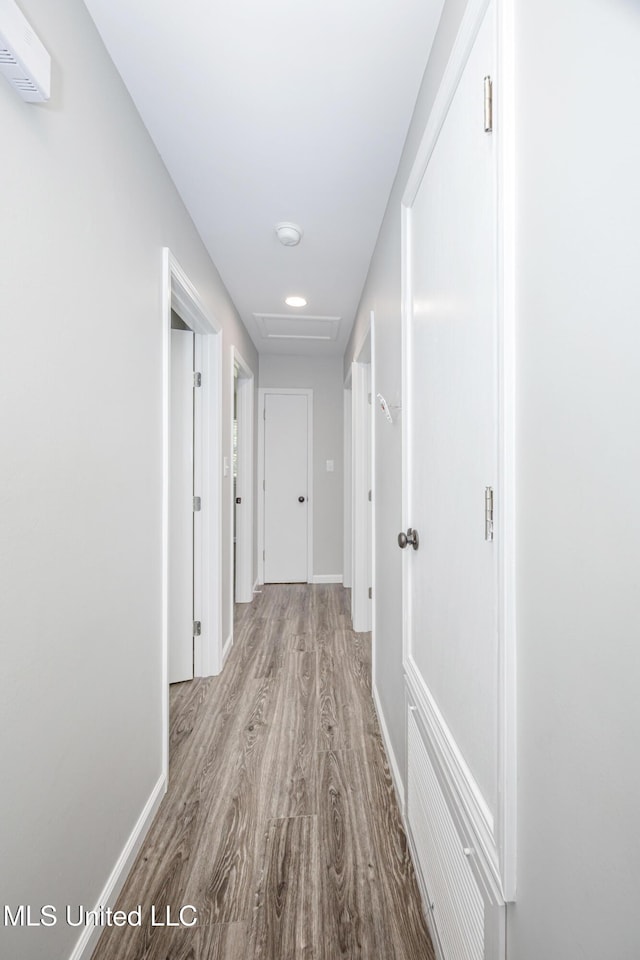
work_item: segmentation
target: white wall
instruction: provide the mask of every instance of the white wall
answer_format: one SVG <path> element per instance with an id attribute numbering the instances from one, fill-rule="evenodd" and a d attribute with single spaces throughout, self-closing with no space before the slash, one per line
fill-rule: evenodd
<path id="1" fill-rule="evenodd" d="M 313 388 L 313 426 L 314 432 L 313 455 L 313 576 L 342 576 L 343 560 L 343 494 L 344 490 L 343 467 L 343 385 L 342 360 L 338 357 L 323 358 L 262 354 L 260 358 L 260 387 Z M 326 472 L 326 460 L 334 460 L 334 472 Z"/>
<path id="2" fill-rule="evenodd" d="M 640 829 L 639 701 L 640 653 L 640 284 L 639 257 L 640 191 L 640 5 L 624 0 L 517 1 L 518 227 L 518 436 L 518 577 L 519 833 L 518 902 L 510 913 L 510 960 L 565 960 L 569 958 L 635 960 L 640 956 Z"/>
<path id="3" fill-rule="evenodd" d="M 640 7 L 631 0 L 542 0 L 537 4 L 515 0 L 517 92 L 517 357 L 518 863 L 517 903 L 508 907 L 508 960 L 636 959 L 640 954 L 640 926 L 637 919 L 640 884 L 640 785 L 639 746 L 640 606 L 640 378 L 640 272 L 638 268 L 638 226 L 640 219 L 640 135 L 637 119 L 640 84 Z M 447 0 L 344 363 L 346 371 L 373 308 L 376 315 L 376 387 L 389 399 L 400 392 L 400 196 L 465 4 Z M 376 508 L 377 528 L 376 681 L 392 745 L 402 768 L 404 758 L 400 552 L 391 548 L 401 520 L 400 430 L 388 430 L 377 417 Z"/>
<path id="4" fill-rule="evenodd" d="M 21 6 L 53 57 L 53 97 L 48 105 L 28 106 L 0 79 L 2 229 L 0 233 L 0 435 L 2 443 L 0 569 L 2 641 L 0 685 L 2 870 L 0 903 L 94 905 L 161 772 L 161 306 L 162 246 L 169 246 L 224 329 L 223 396 L 229 398 L 229 348 L 234 342 L 257 372 L 257 355 L 80 0 L 21 0 Z M 0 955 L 25 960 L 63 960 L 70 954 L 79 932 L 61 923 L 50 929 L 0 930 Z M 222 410 L 224 453 L 229 450 L 230 411 Z"/>

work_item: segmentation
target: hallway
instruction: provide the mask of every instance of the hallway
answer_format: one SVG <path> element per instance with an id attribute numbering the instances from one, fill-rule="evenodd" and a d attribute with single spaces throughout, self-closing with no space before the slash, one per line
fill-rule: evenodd
<path id="1" fill-rule="evenodd" d="M 433 956 L 371 696 L 369 635 L 353 633 L 348 610 L 348 590 L 332 585 L 267 585 L 251 605 L 236 607 L 235 643 L 222 675 L 173 686 L 171 693 L 170 787 L 117 904 L 126 912 L 141 906 L 142 925 L 106 929 L 92 960 L 296 960 L 303 957 L 324 960 L 428 960 Z M 196 907 L 199 923 L 192 928 L 149 926 L 151 906 L 160 919 L 170 905 L 174 921 L 181 905 Z"/>

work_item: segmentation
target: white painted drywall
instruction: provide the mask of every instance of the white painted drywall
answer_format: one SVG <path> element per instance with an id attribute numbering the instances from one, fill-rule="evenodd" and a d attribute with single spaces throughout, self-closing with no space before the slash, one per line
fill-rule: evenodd
<path id="1" fill-rule="evenodd" d="M 343 494 L 344 490 L 343 467 L 343 424 L 344 420 L 343 401 L 343 378 L 341 358 L 320 358 L 263 354 L 260 358 L 260 387 L 313 388 L 313 499 L 313 576 L 342 576 L 343 560 Z M 334 460 L 334 470 L 327 473 L 326 460 Z"/>
<path id="2" fill-rule="evenodd" d="M 371 310 L 375 311 L 375 389 L 385 397 L 389 405 L 399 405 L 401 398 L 401 236 L 400 203 L 432 103 L 465 7 L 465 0 L 447 0 L 418 98 L 407 140 L 376 246 L 351 337 L 344 359 L 344 378 L 348 375 L 352 361 L 356 359 L 370 323 Z M 404 779 L 406 746 L 404 683 L 402 665 L 402 601 L 401 552 L 397 545 L 397 535 L 401 528 L 402 514 L 402 480 L 401 411 L 393 410 L 394 423 L 390 426 L 379 406 L 373 409 L 376 451 L 375 476 L 376 569 L 375 574 L 376 591 L 374 597 L 376 632 L 373 674 L 393 752 Z"/>
<path id="3" fill-rule="evenodd" d="M 1 182 L 0 279 L 0 426 L 2 471 L 0 478 L 0 604 L 1 608 L 0 743 L 1 904 L 94 906 L 161 772 L 161 348 L 162 247 L 168 245 L 195 285 L 207 308 L 223 326 L 223 372 L 228 378 L 230 345 L 235 342 L 255 371 L 258 357 L 80 0 L 21 0 L 21 7 L 53 57 L 53 97 L 48 105 L 28 106 L 0 79 Z M 66 960 L 80 932 L 61 922 L 52 928 L 0 930 L 0 955 L 25 960 Z M 222 410 L 224 453 L 229 450 L 230 411 Z M 226 543 L 231 533 L 226 515 L 223 530 Z M 232 395 L 226 379 L 222 397 Z M 231 571 L 225 569 L 225 594 Z"/>
<path id="4" fill-rule="evenodd" d="M 518 660 L 518 902 L 509 911 L 509 960 L 637 959 L 640 955 L 640 831 L 637 824 L 640 805 L 640 700 L 637 693 L 640 674 L 640 284 L 639 258 L 640 190 L 640 5 L 626 0 L 516 1 L 517 228 Z"/>

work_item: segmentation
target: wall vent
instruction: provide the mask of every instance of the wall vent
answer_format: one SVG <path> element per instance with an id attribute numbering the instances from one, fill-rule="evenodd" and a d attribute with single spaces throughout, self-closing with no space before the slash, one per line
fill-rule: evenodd
<path id="1" fill-rule="evenodd" d="M 51 60 L 47 51 L 13 0 L 0 0 L 0 71 L 20 96 L 27 102 L 42 102 L 48 100 L 50 95 Z"/>
<path id="2" fill-rule="evenodd" d="M 412 711 L 410 711 L 408 721 L 408 786 L 407 801 L 408 821 L 414 843 L 419 866 L 428 893 L 435 926 L 445 960 L 484 960 L 484 901 L 466 855 L 464 846 L 448 807 L 428 751 Z"/>

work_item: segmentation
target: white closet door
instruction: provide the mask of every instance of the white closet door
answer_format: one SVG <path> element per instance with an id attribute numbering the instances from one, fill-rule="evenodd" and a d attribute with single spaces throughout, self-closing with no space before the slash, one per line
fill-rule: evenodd
<path id="1" fill-rule="evenodd" d="M 308 471 L 310 438 L 308 434 L 308 398 L 305 394 L 265 393 L 264 452 L 265 475 L 264 502 L 264 561 L 265 583 L 308 582 L 308 538 L 309 482 Z"/>
<path id="2" fill-rule="evenodd" d="M 485 16 L 436 141 L 409 214 L 409 285 L 408 346 L 406 360 L 408 415 L 406 463 L 407 525 L 418 530 L 419 550 L 406 546 L 405 571 L 409 609 L 408 653 L 425 689 L 433 700 L 493 817 L 496 813 L 498 797 L 497 739 L 498 719 L 497 545 L 485 536 L 485 491 L 490 487 L 498 497 L 496 235 L 495 137 L 484 130 L 483 103 L 484 77 L 494 73 L 493 15 Z"/>

